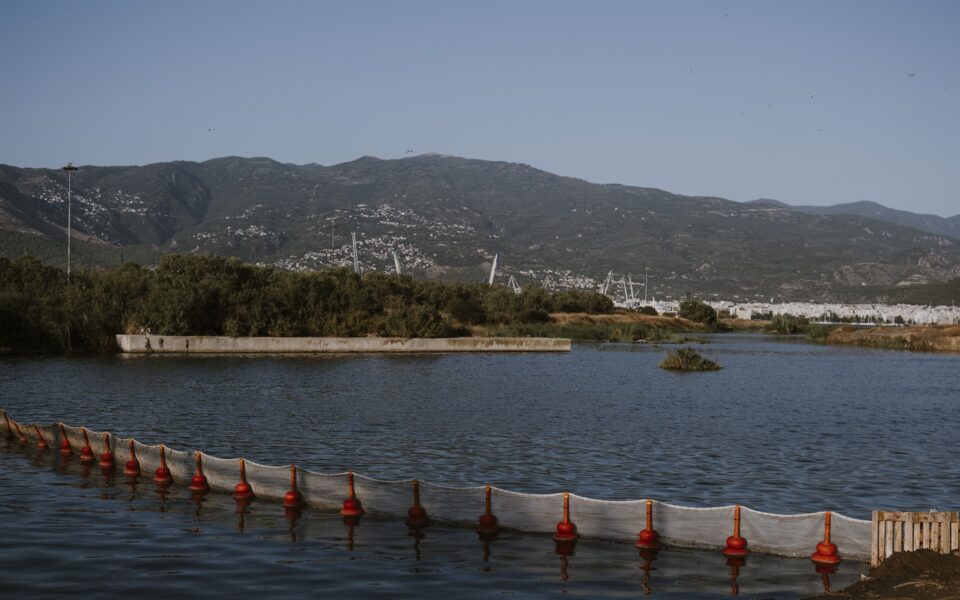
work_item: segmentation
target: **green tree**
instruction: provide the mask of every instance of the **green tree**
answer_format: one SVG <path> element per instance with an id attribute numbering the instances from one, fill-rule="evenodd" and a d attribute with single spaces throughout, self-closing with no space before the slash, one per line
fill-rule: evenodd
<path id="1" fill-rule="evenodd" d="M 768 332 L 792 335 L 806 332 L 809 325 L 809 320 L 805 317 L 785 313 L 776 315 L 766 328 Z"/>
<path id="2" fill-rule="evenodd" d="M 704 302 L 697 299 L 688 299 L 680 302 L 679 316 L 695 322 L 703 323 L 707 325 L 714 325 L 717 321 L 717 315 L 715 310 L 710 306 Z"/>

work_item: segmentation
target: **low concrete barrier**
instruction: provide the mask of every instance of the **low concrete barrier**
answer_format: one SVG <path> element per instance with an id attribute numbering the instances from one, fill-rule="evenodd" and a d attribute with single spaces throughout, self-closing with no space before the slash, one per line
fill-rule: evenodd
<path id="1" fill-rule="evenodd" d="M 328 337 L 246 337 L 200 336 L 126 335 L 116 335 L 117 342 L 123 353 L 204 354 L 309 353 L 474 352 L 567 352 L 571 350 L 570 339 L 546 338 L 465 337 L 459 338 L 399 338 L 365 337 L 342 338 Z"/>

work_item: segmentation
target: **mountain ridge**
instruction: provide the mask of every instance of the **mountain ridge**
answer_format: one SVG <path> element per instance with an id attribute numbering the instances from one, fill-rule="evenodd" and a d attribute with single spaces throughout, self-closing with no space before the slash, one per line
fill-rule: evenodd
<path id="1" fill-rule="evenodd" d="M 496 252 L 502 253 L 504 270 L 527 284 L 549 281 L 564 287 L 596 287 L 609 270 L 638 273 L 648 266 L 655 277 L 650 293 L 677 296 L 689 292 L 748 297 L 823 298 L 855 286 L 897 286 L 944 282 L 960 276 L 960 238 L 862 215 L 809 213 L 770 200 L 746 203 L 708 196 L 683 196 L 654 188 L 596 183 L 547 172 L 525 164 L 426 154 L 392 160 L 366 156 L 335 165 L 281 163 L 267 157 L 220 157 L 202 161 L 171 161 L 139 166 L 82 166 L 74 175 L 74 228 L 89 241 L 79 244 L 80 257 L 91 265 L 114 264 L 121 257 L 149 262 L 166 252 L 211 252 L 292 270 L 351 264 L 350 231 L 357 233 L 364 269 L 391 270 L 396 251 L 405 269 L 420 276 L 476 280 L 482 278 Z M 0 228 L 10 240 L 0 244 L 0 255 L 13 256 L 27 250 L 54 258 L 64 236 L 66 177 L 60 170 L 0 166 Z"/>

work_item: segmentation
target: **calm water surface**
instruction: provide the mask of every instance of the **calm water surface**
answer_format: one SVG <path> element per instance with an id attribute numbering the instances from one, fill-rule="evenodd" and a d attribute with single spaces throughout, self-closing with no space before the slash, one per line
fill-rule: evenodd
<path id="1" fill-rule="evenodd" d="M 715 373 L 676 374 L 655 368 L 666 351 L 637 345 L 576 345 L 572 353 L 555 355 L 481 355 L 222 357 L 104 357 L 0 360 L 0 405 L 21 422 L 63 421 L 186 449 L 334 472 L 350 469 L 375 477 L 421 479 L 453 485 L 491 483 L 517 491 L 548 492 L 563 490 L 608 499 L 652 497 L 695 507 L 739 503 L 770 512 L 806 512 L 828 508 L 863 519 L 875 508 L 923 510 L 956 507 L 960 473 L 953 454 L 960 418 L 960 357 L 820 346 L 752 335 L 715 336 L 701 351 L 726 367 Z M 502 592 L 525 596 L 635 596 L 643 593 L 642 561 L 628 544 L 582 540 L 568 561 L 565 581 L 550 536 L 509 534 L 490 545 L 488 561 L 472 530 L 430 528 L 422 541 L 409 537 L 402 523 L 367 518 L 350 539 L 337 514 L 309 513 L 291 526 L 277 506 L 254 505 L 241 526 L 231 499 L 211 496 L 199 507 L 175 488 L 163 502 L 152 489 L 133 489 L 12 445 L 0 452 L 0 523 L 7 542 L 0 551 L 0 571 L 11 587 L 34 594 L 96 588 L 108 596 L 127 590 L 176 594 L 235 593 L 252 588 L 276 596 L 300 596 L 306 590 L 328 590 L 340 596 L 420 596 L 455 589 L 458 597 Z M 729 569 L 720 555 L 708 552 L 662 551 L 646 583 L 656 597 L 729 596 Z M 796 597 L 824 590 L 809 561 L 753 555 L 738 577 L 741 596 Z M 856 579 L 865 566 L 847 562 L 832 579 L 835 588 Z"/>

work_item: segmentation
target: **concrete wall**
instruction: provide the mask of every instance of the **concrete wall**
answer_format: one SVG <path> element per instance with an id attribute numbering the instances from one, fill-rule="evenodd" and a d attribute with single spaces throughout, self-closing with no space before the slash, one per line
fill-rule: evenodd
<path id="1" fill-rule="evenodd" d="M 117 335 L 117 342 L 124 353 L 341 353 L 360 352 L 375 353 L 398 352 L 566 352 L 571 350 L 571 341 L 567 339 L 545 338 L 491 338 L 475 337 L 453 338 L 392 338 L 370 337 L 347 338 L 311 337 L 241 337 L 134 335 Z"/>

